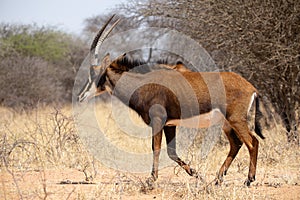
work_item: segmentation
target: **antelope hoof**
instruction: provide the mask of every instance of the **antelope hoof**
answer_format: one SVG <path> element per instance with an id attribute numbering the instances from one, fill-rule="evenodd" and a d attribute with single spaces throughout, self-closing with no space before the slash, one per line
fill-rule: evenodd
<path id="1" fill-rule="evenodd" d="M 244 183 L 245 186 L 250 187 L 251 182 L 254 182 L 255 180 L 255 176 L 252 177 L 247 179 Z"/>
<path id="2" fill-rule="evenodd" d="M 205 178 L 204 180 L 203 176 L 201 176 L 201 174 L 197 172 L 195 171 L 197 170 L 195 170 L 191 168 L 190 167 L 189 171 L 186 172 L 190 175 L 190 176 L 195 177 L 195 178 L 200 180 L 201 182 L 205 182 Z"/>
<path id="3" fill-rule="evenodd" d="M 191 168 L 190 169 L 185 171 L 191 176 L 197 178 L 199 178 L 199 176 L 197 172 L 195 171 L 197 170 L 195 170 Z"/>
<path id="4" fill-rule="evenodd" d="M 198 174 L 197 174 L 196 170 L 192 169 L 191 167 L 188 173 L 189 175 L 194 177 L 197 178 L 198 178 Z"/>
<path id="5" fill-rule="evenodd" d="M 221 185 L 223 181 L 223 177 L 217 177 L 216 180 L 215 185 L 217 186 L 221 186 Z"/>
<path id="6" fill-rule="evenodd" d="M 153 190 L 155 187 L 155 181 L 154 177 L 149 177 L 146 181 L 146 186 L 147 190 Z"/>

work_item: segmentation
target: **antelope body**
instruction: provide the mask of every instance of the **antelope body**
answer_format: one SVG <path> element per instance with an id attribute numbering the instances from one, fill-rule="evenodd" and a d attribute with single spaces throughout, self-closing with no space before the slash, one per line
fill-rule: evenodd
<path id="1" fill-rule="evenodd" d="M 134 110 L 141 116 L 145 123 L 152 127 L 152 139 L 153 161 L 152 175 L 148 182 L 150 184 L 158 178 L 158 164 L 161 147 L 162 133 L 165 133 L 167 145 L 167 152 L 170 158 L 179 164 L 190 176 L 197 176 L 196 172 L 187 164 L 178 157 L 176 153 L 176 126 L 180 125 L 187 126 L 194 126 L 192 122 L 201 128 L 218 123 L 222 123 L 224 131 L 230 143 L 230 150 L 226 159 L 220 169 L 217 176 L 217 183 L 221 183 L 223 177 L 226 173 L 231 163 L 237 154 L 243 143 L 247 146 L 250 156 L 250 160 L 248 177 L 245 184 L 249 186 L 255 179 L 258 149 L 258 141 L 253 132 L 251 132 L 248 126 L 247 116 L 251 107 L 255 106 L 255 133 L 262 138 L 264 138 L 261 132 L 261 128 L 258 120 L 261 114 L 259 110 L 259 99 L 257 90 L 245 79 L 233 72 L 192 72 L 186 68 L 181 62 L 176 65 L 160 65 L 166 69 L 158 70 L 144 74 L 132 72 L 130 71 L 138 66 L 138 62 L 132 62 L 124 55 L 112 62 L 108 53 L 103 59 L 101 65 L 96 65 L 98 60 L 92 60 L 89 80 L 79 95 L 79 101 L 83 101 L 95 96 L 100 95 L 104 92 L 109 92 Z M 112 18 L 111 18 L 99 32 L 96 37 L 91 47 L 91 51 L 97 53 L 101 43 L 118 21 L 102 36 L 104 30 Z M 224 86 L 216 89 L 215 84 L 221 81 Z M 100 72 L 96 75 L 95 68 L 100 68 Z"/>

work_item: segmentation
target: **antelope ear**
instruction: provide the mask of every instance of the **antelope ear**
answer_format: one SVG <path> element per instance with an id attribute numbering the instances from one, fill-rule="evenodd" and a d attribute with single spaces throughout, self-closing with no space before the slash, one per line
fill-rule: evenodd
<path id="1" fill-rule="evenodd" d="M 102 60 L 101 64 L 101 68 L 104 69 L 108 68 L 111 63 L 110 56 L 110 55 L 108 52 L 106 55 Z"/>
<path id="2" fill-rule="evenodd" d="M 175 64 L 175 69 L 180 72 L 186 72 L 190 71 L 183 63 L 182 61 L 177 61 L 176 66 Z"/>
<path id="3" fill-rule="evenodd" d="M 125 53 L 120 56 L 116 58 L 118 59 L 113 60 L 111 64 L 110 65 L 111 68 L 115 70 L 119 70 L 123 71 L 126 70 L 126 67 L 123 66 L 119 63 L 122 63 L 122 61 L 127 59 L 126 56 L 127 56 L 126 53 Z"/>
<path id="4" fill-rule="evenodd" d="M 99 66 L 92 66 L 92 68 L 95 73 L 96 74 L 100 74 L 101 69 L 101 65 L 97 65 Z"/>
<path id="5" fill-rule="evenodd" d="M 122 60 L 128 55 L 125 53 L 123 54 L 116 59 L 117 60 Z"/>

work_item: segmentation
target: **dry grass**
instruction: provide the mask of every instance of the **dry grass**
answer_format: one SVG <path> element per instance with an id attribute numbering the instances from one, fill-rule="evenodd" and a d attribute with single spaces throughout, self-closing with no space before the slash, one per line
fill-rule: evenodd
<path id="1" fill-rule="evenodd" d="M 66 167 L 76 167 L 80 153 L 82 155 L 82 149 L 74 125 L 72 117 L 70 114 L 70 108 L 61 109 L 53 108 L 43 108 L 32 110 L 34 111 L 17 113 L 7 108 L 0 108 L 1 116 L 1 146 L 2 148 L 1 155 L 4 160 L 4 165 L 22 170 L 38 170 L 45 167 L 61 166 Z"/>
<path id="2" fill-rule="evenodd" d="M 142 174 L 128 173 L 106 168 L 90 156 L 80 142 L 74 124 L 71 107 L 59 108 L 41 108 L 28 112 L 18 113 L 7 108 L 0 107 L 0 113 L 1 129 L 0 147 L 1 169 L 0 174 L 0 199 L 155 199 L 279 199 L 284 197 L 288 199 L 299 199 L 300 170 L 300 154 L 299 147 L 289 145 L 286 141 L 286 136 L 283 130 L 279 125 L 272 130 L 264 132 L 267 140 L 260 140 L 258 163 L 257 179 L 250 188 L 243 186 L 243 181 L 247 178 L 249 158 L 247 149 L 243 146 L 228 172 L 223 185 L 218 187 L 214 186 L 215 175 L 226 156 L 229 146 L 224 135 L 208 155 L 206 159 L 200 159 L 197 153 L 197 144 L 192 145 L 192 149 L 181 156 L 200 172 L 202 179 L 197 179 L 190 177 L 181 169 L 175 165 L 160 170 L 156 188 L 150 191 L 144 188 L 145 179 L 149 176 L 149 172 Z M 107 138 L 123 150 L 138 153 L 151 153 L 151 139 L 134 137 L 121 132 L 120 123 L 116 123 L 110 111 L 110 106 L 101 104 L 97 109 L 98 123 L 105 129 Z M 147 130 L 139 117 L 131 113 L 129 117 L 143 129 Z M 118 105 L 117 115 L 122 118 L 122 105 Z M 186 134 L 191 130 L 179 129 L 182 133 Z"/>

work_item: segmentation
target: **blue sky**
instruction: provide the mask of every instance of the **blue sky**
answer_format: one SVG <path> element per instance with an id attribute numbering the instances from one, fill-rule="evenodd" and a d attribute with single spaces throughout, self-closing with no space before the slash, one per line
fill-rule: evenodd
<path id="1" fill-rule="evenodd" d="M 83 22 L 86 18 L 109 12 L 116 5 L 122 2 L 125 2 L 125 0 L 0 0 L 0 23 L 8 23 L 29 24 L 36 23 L 39 25 L 45 25 L 56 26 L 61 29 L 70 33 L 80 34 L 83 28 Z"/>

